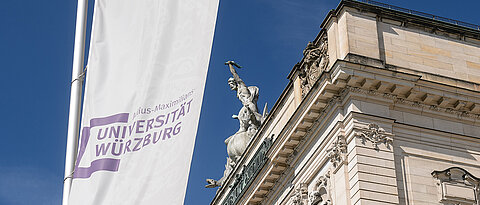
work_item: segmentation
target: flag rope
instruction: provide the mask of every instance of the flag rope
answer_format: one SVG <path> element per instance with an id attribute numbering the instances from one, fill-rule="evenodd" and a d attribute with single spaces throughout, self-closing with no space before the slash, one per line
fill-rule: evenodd
<path id="1" fill-rule="evenodd" d="M 87 67 L 86 65 L 82 73 L 76 78 L 71 81 L 71 85 L 72 84 L 76 81 L 79 80 L 83 81 L 84 80 L 88 65 Z"/>

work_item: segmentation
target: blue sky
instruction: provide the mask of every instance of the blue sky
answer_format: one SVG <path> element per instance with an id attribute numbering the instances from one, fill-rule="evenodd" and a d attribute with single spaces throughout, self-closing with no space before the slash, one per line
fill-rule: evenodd
<path id="1" fill-rule="evenodd" d="M 29 0 L 4 1 L 0 2 L 0 57 L 1 77 L 0 124 L 2 141 L 0 151 L 0 205 L 61 204 L 65 152 L 74 32 L 76 0 L 51 0 L 47 1 Z M 266 102 L 272 107 L 288 82 L 286 78 L 294 64 L 301 59 L 302 52 L 308 41 L 313 40 L 319 31 L 319 25 L 329 10 L 335 8 L 339 1 L 335 0 L 246 0 L 240 1 L 220 0 L 216 29 L 206 86 L 203 106 L 185 201 L 186 205 L 209 204 L 215 193 L 215 189 L 204 189 L 205 178 L 218 178 L 222 175 L 226 158 L 226 147 L 222 141 L 236 131 L 239 123 L 230 118 L 242 106 L 226 83 L 229 73 L 223 63 L 227 60 L 233 59 L 245 68 L 238 72 L 247 85 L 257 85 L 260 89 L 259 106 L 261 110 Z M 404 1 L 382 0 L 382 2 L 476 24 L 480 24 L 480 17 L 478 11 L 480 4 L 479 0 L 451 1 L 426 0 L 420 1 Z M 90 0 L 90 18 L 94 2 Z"/>

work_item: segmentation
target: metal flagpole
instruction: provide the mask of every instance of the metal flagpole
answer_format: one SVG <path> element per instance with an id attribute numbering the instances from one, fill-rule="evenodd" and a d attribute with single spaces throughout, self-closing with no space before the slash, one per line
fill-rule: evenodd
<path id="1" fill-rule="evenodd" d="M 77 152 L 78 138 L 79 132 L 80 116 L 82 93 L 83 75 L 85 47 L 86 24 L 88 4 L 88 0 L 78 0 L 76 22 L 74 51 L 70 101 L 68 126 L 67 140 L 64 181 L 62 205 L 68 205 L 68 200 L 70 195 L 70 191 Z"/>

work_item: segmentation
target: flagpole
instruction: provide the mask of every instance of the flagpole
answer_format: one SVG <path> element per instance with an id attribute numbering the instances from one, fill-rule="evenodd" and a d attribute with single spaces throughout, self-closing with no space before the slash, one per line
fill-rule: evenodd
<path id="1" fill-rule="evenodd" d="M 86 24 L 88 4 L 88 0 L 78 0 L 77 7 L 75 37 L 73 61 L 71 89 L 68 126 L 67 139 L 64 180 L 63 195 L 62 205 L 68 205 L 68 200 L 70 195 L 70 191 L 77 152 L 78 138 L 79 133 L 81 102 L 82 98 L 84 63 L 85 46 Z"/>

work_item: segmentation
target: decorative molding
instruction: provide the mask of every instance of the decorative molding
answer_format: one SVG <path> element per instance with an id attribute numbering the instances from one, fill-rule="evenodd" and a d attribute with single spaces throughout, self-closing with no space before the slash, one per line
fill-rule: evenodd
<path id="1" fill-rule="evenodd" d="M 319 116 L 314 120 L 312 124 L 307 130 L 305 136 L 305 138 L 310 135 L 313 131 L 312 128 L 318 127 L 319 122 L 320 124 L 320 119 L 324 119 L 323 118 L 325 114 L 331 107 L 337 103 L 338 103 L 342 102 L 347 93 L 347 89 L 341 89 L 339 93 L 339 95 L 336 95 L 332 97 L 328 100 L 327 104 L 320 112 Z"/>
<path id="2" fill-rule="evenodd" d="M 344 60 L 354 63 L 359 64 L 367 65 L 375 67 L 379 67 L 381 68 L 385 67 L 384 62 L 381 60 L 376 59 L 351 53 L 348 53 Z"/>
<path id="3" fill-rule="evenodd" d="M 328 173 L 324 176 L 322 176 L 315 182 L 313 190 L 310 192 L 308 196 L 309 200 L 309 205 L 334 205 L 331 201 L 330 180 L 330 174 Z"/>
<path id="4" fill-rule="evenodd" d="M 331 148 L 330 148 L 327 150 L 328 156 L 327 156 L 335 169 L 336 168 L 341 164 L 345 162 L 346 162 L 346 157 L 347 149 L 346 140 L 344 135 L 338 135 L 336 141 L 333 142 Z"/>
<path id="5" fill-rule="evenodd" d="M 367 129 L 364 129 L 359 132 L 355 133 L 355 136 L 360 138 L 361 139 L 363 144 L 366 144 L 366 141 L 370 141 L 373 145 L 376 150 L 380 150 L 379 149 L 378 145 L 384 143 L 388 149 L 390 149 L 390 145 L 392 145 L 393 141 L 392 134 L 388 133 L 386 133 L 384 129 L 379 127 L 377 124 L 373 123 L 369 124 Z"/>
<path id="6" fill-rule="evenodd" d="M 424 103 L 417 101 L 412 101 L 391 93 L 385 93 L 379 92 L 375 90 L 371 90 L 363 89 L 358 87 L 346 86 L 345 88 L 352 92 L 357 93 L 364 94 L 372 96 L 379 96 L 388 99 L 392 100 L 396 103 L 405 104 L 414 107 L 425 109 L 427 109 L 439 112 L 443 112 L 451 114 L 455 114 L 460 117 L 466 117 L 476 119 L 480 119 L 480 115 L 466 111 L 454 110 L 456 109 L 450 108 L 444 108 L 437 105 L 432 105 Z"/>
<path id="7" fill-rule="evenodd" d="M 437 180 L 436 184 L 438 189 L 439 195 L 439 201 L 444 204 L 449 205 L 462 205 L 466 204 L 473 205 L 480 205 L 480 179 L 474 176 L 470 173 L 464 169 L 459 167 L 452 167 L 442 171 L 434 171 L 430 174 Z"/>

